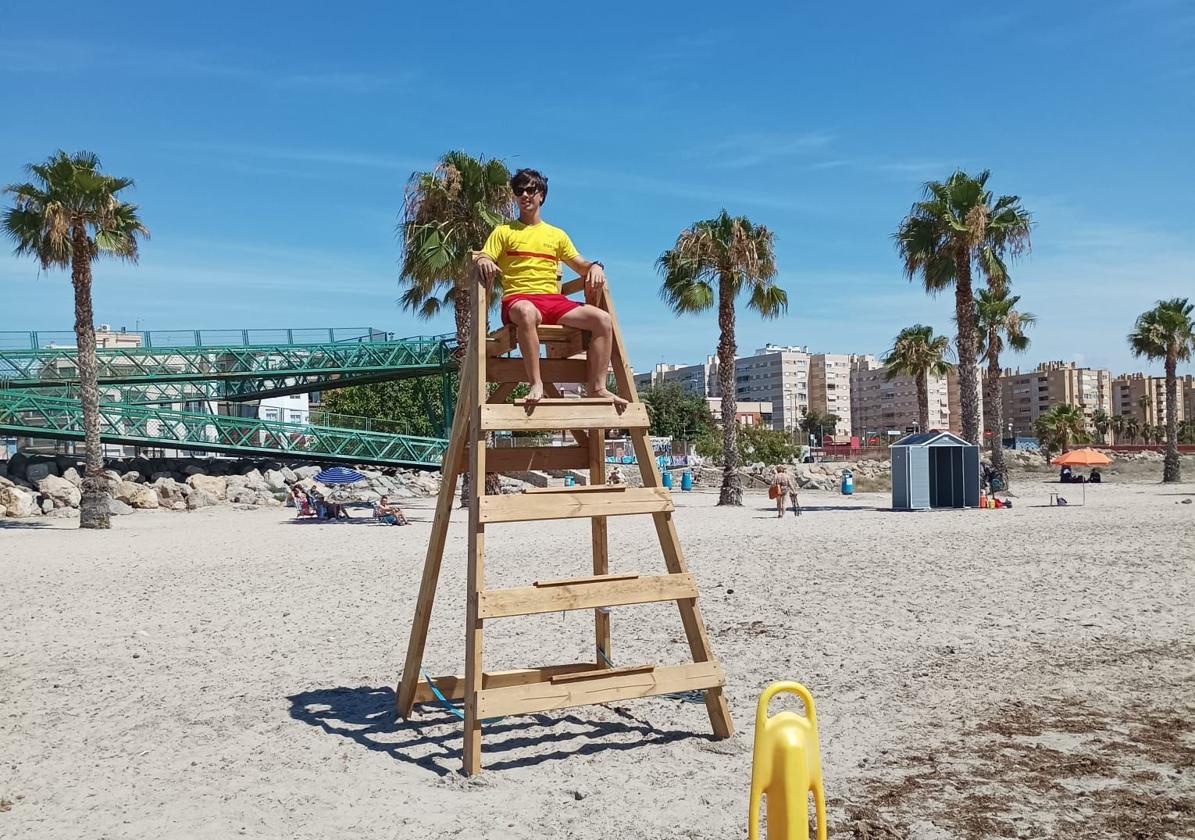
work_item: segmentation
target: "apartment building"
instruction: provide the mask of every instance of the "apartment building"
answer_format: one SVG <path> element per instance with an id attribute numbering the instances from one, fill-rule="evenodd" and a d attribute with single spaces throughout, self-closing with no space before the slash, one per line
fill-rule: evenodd
<path id="1" fill-rule="evenodd" d="M 849 436 L 852 432 L 851 376 L 852 362 L 857 356 L 845 354 L 814 354 L 810 357 L 808 382 L 809 410 L 821 414 L 833 414 L 839 418 L 833 433 L 837 436 Z"/>
<path id="2" fill-rule="evenodd" d="M 763 426 L 770 427 L 772 422 L 772 404 L 767 402 L 754 402 L 736 401 L 736 411 L 735 418 L 738 425 L 743 426 Z M 714 420 L 720 423 L 722 416 L 721 397 L 708 397 L 707 402 Z"/>
<path id="3" fill-rule="evenodd" d="M 894 438 L 917 429 L 919 422 L 919 408 L 916 381 L 910 376 L 899 376 L 889 381 L 886 377 L 886 367 L 871 356 L 854 356 L 851 364 L 850 381 L 851 434 L 868 441 L 872 438 Z M 952 414 L 947 377 L 929 377 L 927 383 L 928 389 L 929 427 L 937 429 L 949 429 Z"/>
<path id="4" fill-rule="evenodd" d="M 721 391 L 718 385 L 718 364 L 716 356 L 707 356 L 704 363 L 692 365 L 679 365 L 660 363 L 656 364 L 652 371 L 634 375 L 633 380 L 637 389 L 662 385 L 668 383 L 675 383 L 688 393 L 708 397 L 721 396 Z"/>
<path id="5" fill-rule="evenodd" d="M 949 409 L 949 419 L 946 428 L 954 434 L 962 436 L 962 414 L 957 365 L 950 369 L 945 377 L 947 393 L 947 401 Z M 983 366 L 976 364 L 976 380 L 978 384 L 977 410 L 979 414 L 981 434 L 984 430 L 983 418 L 985 405 L 984 401 L 985 391 Z M 1007 430 L 1007 422 L 1004 429 Z"/>
<path id="6" fill-rule="evenodd" d="M 1135 417 L 1141 424 L 1155 426 L 1166 425 L 1166 401 L 1165 378 L 1151 376 L 1141 373 L 1120 375 L 1111 382 L 1112 410 L 1108 413 L 1125 417 Z M 1189 375 L 1181 378 L 1176 384 L 1176 420 L 1180 421 L 1191 415 L 1187 413 L 1188 405 L 1195 397 L 1189 387 L 1191 379 Z"/>
<path id="7" fill-rule="evenodd" d="M 1034 435 L 1033 422 L 1054 405 L 1069 404 L 1081 407 L 1089 422 L 1097 409 L 1113 414 L 1113 390 L 1111 374 L 1107 369 L 1080 367 L 1073 362 L 1051 361 L 1042 364 L 1028 372 L 1005 370 L 1000 380 L 1002 404 L 1005 428 L 1001 431 L 1006 434 L 1010 423 L 1014 435 Z"/>
<path id="8" fill-rule="evenodd" d="M 735 371 L 736 399 L 743 402 L 768 402 L 772 404 L 772 428 L 776 430 L 789 430 L 799 427 L 800 418 L 809 410 L 809 382 L 811 355 L 806 347 L 767 344 L 752 355 L 737 358 Z"/>

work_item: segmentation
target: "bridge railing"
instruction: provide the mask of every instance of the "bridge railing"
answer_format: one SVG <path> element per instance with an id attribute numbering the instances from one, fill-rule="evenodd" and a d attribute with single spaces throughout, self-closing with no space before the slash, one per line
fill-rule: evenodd
<path id="1" fill-rule="evenodd" d="M 347 342 L 371 342 L 395 340 L 395 333 L 368 327 L 343 327 L 339 328 L 274 328 L 128 331 L 123 329 L 96 331 L 107 346 L 139 346 L 149 348 L 181 348 L 338 343 Z M 41 330 L 37 331 L 0 331 L 0 350 L 34 350 L 53 347 L 73 347 L 77 344 L 74 330 Z"/>
<path id="2" fill-rule="evenodd" d="M 100 438 L 108 442 L 247 454 L 278 454 L 315 457 L 345 463 L 414 464 L 437 467 L 449 442 L 441 439 L 221 415 L 176 411 L 146 406 L 100 403 Z M 22 436 L 80 440 L 84 436 L 81 405 L 77 400 L 10 391 L 0 393 L 0 432 Z"/>

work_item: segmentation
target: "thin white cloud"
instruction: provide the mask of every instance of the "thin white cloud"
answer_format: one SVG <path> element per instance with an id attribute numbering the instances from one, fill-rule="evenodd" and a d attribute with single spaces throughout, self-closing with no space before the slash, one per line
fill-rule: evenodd
<path id="1" fill-rule="evenodd" d="M 736 134 L 720 140 L 698 146 L 690 151 L 690 156 L 710 159 L 715 166 L 726 168 L 745 168 L 788 158 L 804 156 L 825 148 L 833 141 L 833 135 L 823 132 L 773 133 L 754 132 Z"/>
<path id="2" fill-rule="evenodd" d="M 434 166 L 435 160 L 375 154 L 352 150 L 282 146 L 270 144 L 185 142 L 169 144 L 169 148 L 185 151 L 216 154 L 240 159 L 242 167 L 246 165 L 245 158 L 253 158 L 264 161 L 284 161 L 332 166 L 344 166 L 391 170 L 408 174 Z"/>
<path id="3" fill-rule="evenodd" d="M 125 69 L 141 70 L 156 75 L 210 78 L 250 84 L 273 90 L 309 93 L 369 94 L 386 88 L 406 86 L 418 76 L 414 71 L 390 72 L 371 72 L 313 67 L 264 66 L 242 57 L 190 50 L 162 50 L 99 45 L 95 42 L 58 39 L 26 42 L 0 42 L 0 72 L 12 74 L 65 75 Z"/>

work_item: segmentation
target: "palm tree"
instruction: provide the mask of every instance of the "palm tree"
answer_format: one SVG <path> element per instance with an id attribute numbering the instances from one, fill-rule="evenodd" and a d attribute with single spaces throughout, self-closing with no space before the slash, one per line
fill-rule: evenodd
<path id="1" fill-rule="evenodd" d="M 974 266 L 985 275 L 994 291 L 1007 283 L 1006 259 L 1018 256 L 1029 248 L 1031 218 L 1016 196 L 1002 196 L 996 199 L 985 187 L 990 173 L 985 170 L 974 178 L 958 170 L 944 182 L 927 182 L 923 200 L 915 203 L 894 236 L 909 280 L 920 275 L 927 291 L 933 295 L 953 284 L 955 291 L 955 316 L 958 328 L 957 346 L 958 372 L 963 437 L 974 444 L 979 442 L 979 394 L 976 370 L 977 353 L 972 279 Z"/>
<path id="2" fill-rule="evenodd" d="M 1166 447 L 1163 472 L 1163 482 L 1177 482 L 1181 480 L 1181 470 L 1178 450 L 1177 407 L 1177 363 L 1190 359 L 1195 346 L 1195 321 L 1191 318 L 1195 306 L 1185 298 L 1176 298 L 1157 302 L 1156 306 L 1138 317 L 1133 331 L 1127 338 L 1135 356 L 1164 360 L 1165 381 Z"/>
<path id="3" fill-rule="evenodd" d="M 80 528 L 106 528 L 110 527 L 109 490 L 104 477 L 99 422 L 96 345 L 91 292 L 93 260 L 106 253 L 135 263 L 138 256 L 138 237 L 149 237 L 138 215 L 138 206 L 121 201 L 118 194 L 134 185 L 132 179 L 105 175 L 95 154 L 83 151 L 70 155 L 60 149 L 43 163 L 26 166 L 32 181 L 7 186 L 4 191 L 13 196 L 14 205 L 3 214 L 3 229 L 16 243 L 15 254 L 36 257 L 43 269 L 70 267 L 75 301 L 75 328 L 86 456 L 84 477 L 81 483 Z"/>
<path id="4" fill-rule="evenodd" d="M 799 421 L 799 428 L 808 435 L 818 435 L 819 445 L 827 430 L 833 435 L 840 419 L 837 415 L 830 413 L 821 414 L 815 410 L 807 409 Z"/>
<path id="5" fill-rule="evenodd" d="M 1188 418 L 1181 421 L 1178 425 L 1178 433 L 1180 443 L 1187 444 L 1195 443 L 1195 420 Z"/>
<path id="6" fill-rule="evenodd" d="M 1034 427 L 1041 443 L 1049 451 L 1058 450 L 1064 454 L 1072 443 L 1088 442 L 1089 437 L 1086 430 L 1086 418 L 1081 407 L 1070 404 L 1056 404 L 1034 421 Z"/>
<path id="7" fill-rule="evenodd" d="M 788 294 L 773 282 L 776 272 L 773 235 L 765 226 L 753 224 L 747 217 L 732 217 L 724 210 L 716 218 L 696 222 L 680 233 L 673 248 L 663 253 L 657 261 L 657 268 L 663 276 L 661 296 L 677 314 L 700 313 L 716 308 L 720 332 L 718 345 L 719 381 L 722 396 L 723 476 L 719 505 L 742 505 L 742 492 L 738 474 L 737 425 L 732 419 L 736 415 L 735 358 L 737 349 L 735 334 L 735 302 L 740 293 L 748 295 L 748 306 L 765 318 L 777 317 L 787 310 Z"/>
<path id="8" fill-rule="evenodd" d="M 919 432 L 927 431 L 929 427 L 928 393 L 927 376 L 944 377 L 953 366 L 946 360 L 950 352 L 948 339 L 944 336 L 934 336 L 932 327 L 918 324 L 903 329 L 894 340 L 893 346 L 880 361 L 886 366 L 885 377 L 889 381 L 903 374 L 912 378 L 916 385 L 918 400 Z"/>
<path id="9" fill-rule="evenodd" d="M 422 318 L 432 319 L 446 306 L 453 306 L 457 340 L 456 356 L 459 363 L 465 352 L 470 330 L 469 283 L 472 267 L 471 252 L 481 248 L 492 229 L 510 216 L 513 204 L 509 171 L 501 161 L 480 156 L 475 158 L 462 151 L 450 151 L 442 156 L 433 171 L 412 173 L 407 185 L 402 218 L 397 234 L 402 250 L 400 281 L 402 306 Z M 491 304 L 500 296 L 494 294 Z"/>
<path id="10" fill-rule="evenodd" d="M 1092 419 L 1092 423 L 1093 427 L 1100 437 L 1100 443 L 1104 445 L 1107 441 L 1107 434 L 1111 426 L 1111 418 L 1104 409 L 1097 409 L 1093 412 Z"/>
<path id="11" fill-rule="evenodd" d="M 1125 419 L 1124 426 L 1125 433 L 1128 437 L 1131 443 L 1135 443 L 1138 439 L 1141 428 L 1141 422 L 1134 416 L 1130 416 Z"/>
<path id="12" fill-rule="evenodd" d="M 1000 356 L 1006 345 L 1013 350 L 1021 353 L 1028 348 L 1030 341 L 1024 330 L 1036 322 L 1034 314 L 1015 310 L 1020 297 L 1009 295 L 1005 287 L 994 289 L 982 289 L 976 295 L 976 336 L 979 358 L 987 362 L 984 407 L 989 419 L 988 428 L 991 432 L 991 462 L 994 473 L 1005 478 L 1007 473 L 1004 461 L 1002 437 L 1003 420 L 1000 387 Z"/>
<path id="13" fill-rule="evenodd" d="M 1112 415 L 1109 420 L 1109 426 L 1112 436 L 1112 445 L 1116 445 L 1120 440 L 1120 435 L 1124 433 L 1125 429 L 1125 418 L 1121 415 Z"/>

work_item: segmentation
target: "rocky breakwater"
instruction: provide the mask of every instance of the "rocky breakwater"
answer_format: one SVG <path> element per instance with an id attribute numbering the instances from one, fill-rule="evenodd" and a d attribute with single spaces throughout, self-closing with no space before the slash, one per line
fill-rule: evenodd
<path id="1" fill-rule="evenodd" d="M 110 513 L 119 516 L 145 510 L 184 512 L 226 503 L 243 510 L 287 505 L 294 484 L 326 494 L 333 490 L 318 484 L 313 478 L 323 468 L 318 465 L 226 459 L 183 459 L 137 458 L 107 461 L 104 475 L 111 494 Z M 83 468 L 72 456 L 27 456 L 20 454 L 0 464 L 0 517 L 77 517 Z M 373 503 L 385 494 L 392 499 L 432 496 L 439 492 L 439 472 L 360 469 L 366 480 L 336 490 L 338 501 Z"/>
<path id="2" fill-rule="evenodd" d="M 839 492 L 843 471 L 849 469 L 854 476 L 857 488 L 861 491 L 889 489 L 891 480 L 891 464 L 889 460 L 867 459 L 853 462 L 804 463 L 787 465 L 788 472 L 796 478 L 798 486 L 801 490 Z M 739 468 L 744 490 L 766 490 L 772 483 L 776 469 L 775 465 L 756 463 Z M 693 468 L 695 486 L 703 488 L 717 488 L 721 486 L 723 473 L 721 467 L 714 464 L 708 464 Z"/>

